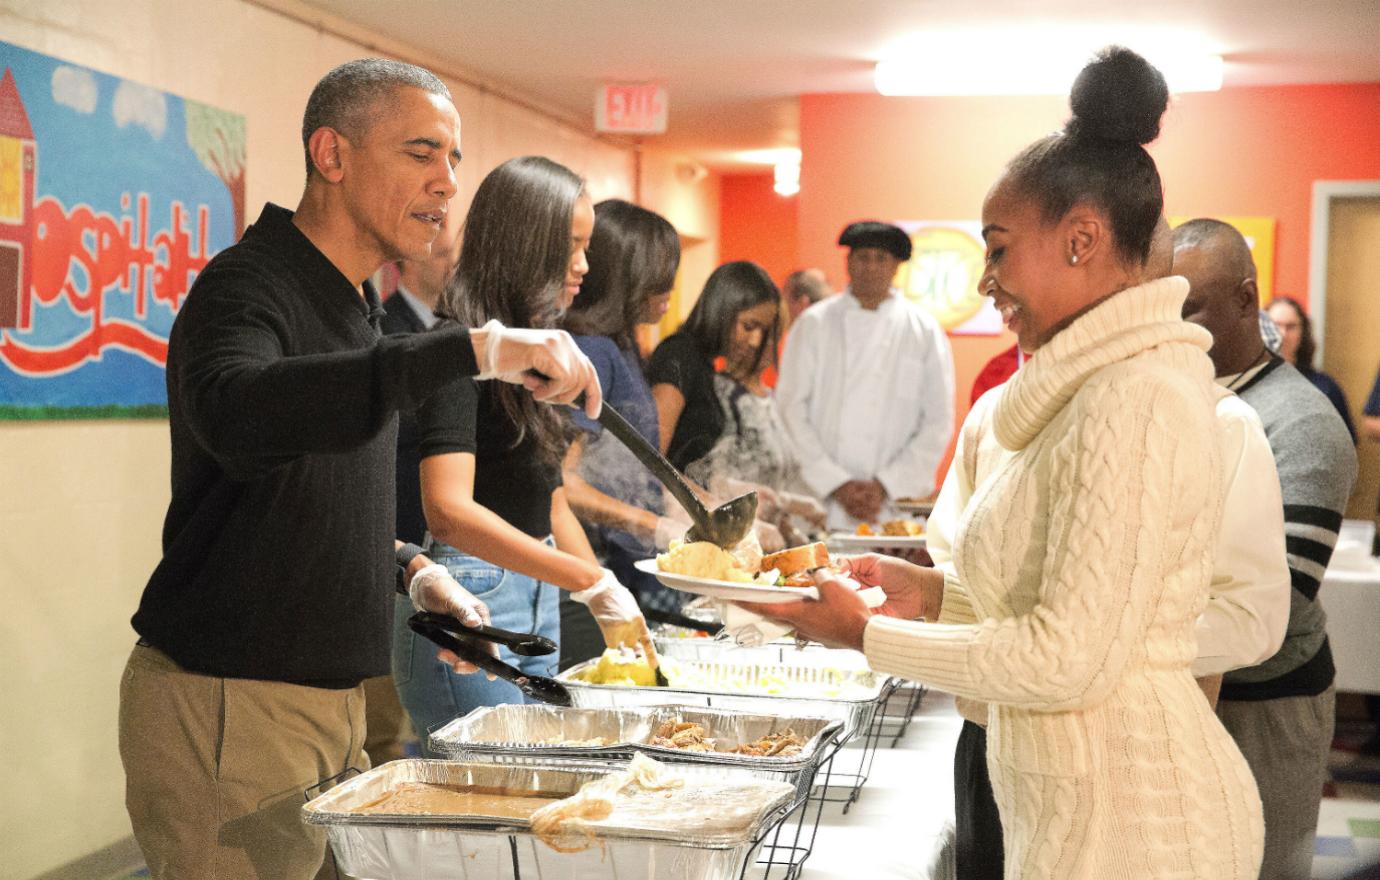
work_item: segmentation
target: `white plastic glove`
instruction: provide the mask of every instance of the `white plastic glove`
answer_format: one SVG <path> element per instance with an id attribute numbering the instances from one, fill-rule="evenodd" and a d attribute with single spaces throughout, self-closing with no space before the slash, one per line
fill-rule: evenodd
<path id="1" fill-rule="evenodd" d="M 585 397 L 584 410 L 591 419 L 597 418 L 602 405 L 602 392 L 595 369 L 567 332 L 560 330 L 541 330 L 505 327 L 496 320 L 490 320 L 480 330 L 484 337 L 484 344 L 479 361 L 479 380 L 495 379 L 525 386 L 538 401 L 560 404 L 572 404 L 582 393 Z"/>
<path id="2" fill-rule="evenodd" d="M 408 593 L 415 610 L 447 614 L 468 626 L 488 625 L 491 621 L 489 610 L 483 602 L 472 595 L 453 579 L 444 565 L 432 562 L 418 571 L 409 582 Z M 457 674 L 467 674 L 479 671 L 478 667 L 461 659 L 450 650 L 442 649 L 438 653 L 438 658 L 452 667 Z M 499 657 L 497 645 L 492 642 L 477 643 L 495 658 Z"/>
<path id="3" fill-rule="evenodd" d="M 816 498 L 806 495 L 787 492 L 781 492 L 780 497 L 784 509 L 787 513 L 798 516 L 813 526 L 823 530 L 827 525 L 827 510 Z"/>
<path id="4" fill-rule="evenodd" d="M 644 617 L 631 592 L 619 582 L 614 574 L 607 569 L 603 569 L 600 579 L 592 586 L 584 590 L 571 593 L 571 599 L 586 606 L 594 617 L 600 628 L 608 647 L 617 647 L 625 645 L 642 647 L 654 668 L 659 662 Z"/>
<path id="5" fill-rule="evenodd" d="M 670 517 L 657 516 L 654 538 L 655 548 L 659 551 L 667 551 L 672 540 L 683 540 L 690 526 L 687 522 Z"/>
<path id="6" fill-rule="evenodd" d="M 754 531 L 763 553 L 770 554 L 778 552 L 786 548 L 785 542 L 780 530 L 770 523 L 757 519 L 754 523 Z"/>
<path id="7" fill-rule="evenodd" d="M 757 493 L 758 499 L 757 516 L 763 520 L 774 520 L 782 508 L 782 498 L 780 494 L 765 486 L 730 477 L 724 479 L 723 488 L 729 496 L 735 497 L 752 492 Z"/>

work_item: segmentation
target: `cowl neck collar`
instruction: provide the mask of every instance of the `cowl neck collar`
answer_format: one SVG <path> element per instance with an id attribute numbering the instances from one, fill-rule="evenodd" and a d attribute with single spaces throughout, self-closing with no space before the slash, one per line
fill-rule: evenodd
<path id="1" fill-rule="evenodd" d="M 1188 281 L 1180 277 L 1165 277 L 1118 292 L 1083 314 L 1041 348 L 1014 375 L 994 406 L 993 425 L 997 441 L 1005 448 L 1016 451 L 1026 447 L 1061 410 L 1091 375 L 1106 366 L 1131 358 L 1147 350 L 1169 343 L 1186 343 L 1206 352 L 1211 346 L 1211 336 L 1205 329 L 1182 320 L 1182 308 L 1189 289 Z"/>

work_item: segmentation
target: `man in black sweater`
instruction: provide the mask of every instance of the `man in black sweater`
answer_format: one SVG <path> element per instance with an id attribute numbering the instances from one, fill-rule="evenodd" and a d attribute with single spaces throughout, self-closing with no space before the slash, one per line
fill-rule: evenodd
<path id="1" fill-rule="evenodd" d="M 365 767 L 362 679 L 388 671 L 393 584 L 407 584 L 415 605 L 480 623 L 488 612 L 443 571 L 394 538 L 394 460 L 397 417 L 458 374 L 523 383 L 540 399 L 566 404 L 585 392 L 589 411 L 596 413 L 602 398 L 593 369 L 566 334 L 489 326 L 399 337 L 380 336 L 381 306 L 367 278 L 386 261 L 426 258 L 456 189 L 460 123 L 446 86 L 427 70 L 373 58 L 340 66 L 319 81 L 308 102 L 302 129 L 308 179 L 296 213 L 269 203 L 239 243 L 213 258 L 194 284 L 171 334 L 167 371 L 172 451 L 172 497 L 163 532 L 163 552 L 132 621 L 140 637 L 121 680 L 120 751 L 127 778 L 126 806 L 153 877 L 311 878 L 323 862 L 324 834 L 299 820 L 303 791 L 352 767 Z M 460 672 L 473 669 L 444 653 Z"/>

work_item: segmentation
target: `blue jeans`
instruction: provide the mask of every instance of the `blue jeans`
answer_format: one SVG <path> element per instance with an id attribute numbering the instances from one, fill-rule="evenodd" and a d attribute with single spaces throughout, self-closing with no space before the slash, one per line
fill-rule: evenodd
<path id="1" fill-rule="evenodd" d="M 483 673 L 458 675 L 436 659 L 438 646 L 409 630 L 406 620 L 414 613 L 408 598 L 399 596 L 395 607 L 392 659 L 392 672 L 398 695 L 428 756 L 435 756 L 426 745 L 427 733 L 480 707 L 531 702 L 515 685 L 502 680 L 489 681 Z M 507 630 L 535 633 L 559 642 L 559 588 L 503 568 L 439 543 L 426 552 L 435 562 L 446 565 L 453 578 L 488 606 L 493 625 Z M 500 659 L 530 675 L 555 676 L 560 652 L 538 657 L 521 657 L 500 646 Z"/>

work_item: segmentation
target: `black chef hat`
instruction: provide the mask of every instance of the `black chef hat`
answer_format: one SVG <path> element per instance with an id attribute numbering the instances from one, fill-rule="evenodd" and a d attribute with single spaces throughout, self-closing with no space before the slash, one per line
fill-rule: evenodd
<path id="1" fill-rule="evenodd" d="M 839 245 L 851 248 L 875 248 L 888 252 L 903 262 L 908 261 L 912 253 L 912 244 L 910 238 L 902 229 L 895 225 L 876 221 L 860 221 L 848 225 L 841 234 L 838 240 Z"/>

